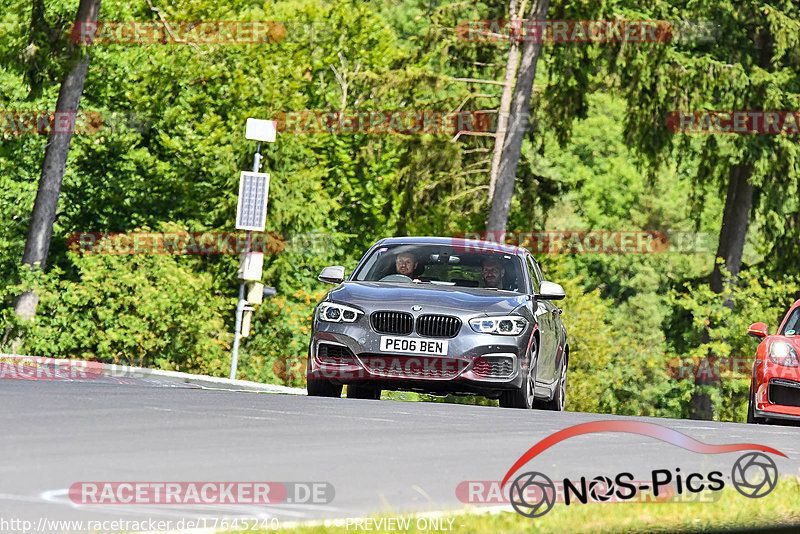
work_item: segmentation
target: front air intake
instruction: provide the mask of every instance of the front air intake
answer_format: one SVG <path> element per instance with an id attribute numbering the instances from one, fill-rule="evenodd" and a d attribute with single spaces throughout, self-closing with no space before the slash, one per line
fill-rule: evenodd
<path id="1" fill-rule="evenodd" d="M 432 337 L 451 338 L 457 335 L 461 327 L 462 322 L 459 318 L 445 315 L 422 315 L 417 318 L 417 323 L 416 328 L 419 335 L 425 337 Z"/>
<path id="2" fill-rule="evenodd" d="M 407 335 L 411 333 L 413 329 L 413 317 L 410 313 L 391 311 L 378 311 L 372 313 L 370 317 L 371 326 L 376 332 L 384 334 L 392 334 Z"/>

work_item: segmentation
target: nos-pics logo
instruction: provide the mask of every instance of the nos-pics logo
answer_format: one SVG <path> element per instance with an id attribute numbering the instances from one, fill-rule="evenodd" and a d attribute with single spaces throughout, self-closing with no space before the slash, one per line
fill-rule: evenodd
<path id="1" fill-rule="evenodd" d="M 535 471 L 527 471 L 515 477 L 509 488 L 509 499 L 513 508 L 521 515 L 531 518 L 540 517 L 549 512 L 558 500 L 565 504 L 614 501 L 622 502 L 634 499 L 640 491 L 651 491 L 656 498 L 667 489 L 677 495 L 722 490 L 726 484 L 724 472 L 714 471 L 706 473 L 686 472 L 676 469 L 654 469 L 646 477 L 635 480 L 633 473 L 621 472 L 612 477 L 600 475 L 590 479 L 582 477 L 578 480 L 563 479 L 557 486 L 546 474 Z M 759 498 L 767 495 L 776 487 L 778 476 L 777 464 L 764 452 L 786 457 L 782 452 L 769 447 L 756 444 L 711 445 L 700 442 L 682 433 L 653 423 L 625 421 L 600 421 L 577 425 L 555 433 L 536 444 L 520 457 L 507 473 L 500 485 L 504 487 L 515 473 L 538 454 L 558 443 L 573 436 L 601 432 L 623 432 L 648 436 L 700 454 L 717 454 L 749 450 L 735 461 L 730 472 L 730 481 L 737 491 L 748 498 Z"/>

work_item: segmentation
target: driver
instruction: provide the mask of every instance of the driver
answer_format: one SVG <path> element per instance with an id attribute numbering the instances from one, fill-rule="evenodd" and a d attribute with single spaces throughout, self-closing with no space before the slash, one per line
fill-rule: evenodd
<path id="1" fill-rule="evenodd" d="M 484 259 L 482 266 L 482 274 L 484 282 L 484 287 L 490 287 L 500 289 L 502 289 L 503 277 L 505 273 L 504 269 L 499 259 L 493 258 Z"/>
<path id="2" fill-rule="evenodd" d="M 411 252 L 400 252 L 396 258 L 396 273 L 412 278 L 418 264 L 416 257 Z"/>

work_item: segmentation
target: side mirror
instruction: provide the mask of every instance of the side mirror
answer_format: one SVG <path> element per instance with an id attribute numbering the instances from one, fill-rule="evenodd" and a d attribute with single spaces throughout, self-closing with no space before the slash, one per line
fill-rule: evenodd
<path id="1" fill-rule="evenodd" d="M 763 322 L 758 322 L 750 325 L 747 330 L 747 335 L 748 335 L 757 339 L 763 339 L 768 336 L 767 325 Z"/>
<path id="2" fill-rule="evenodd" d="M 342 266 L 330 266 L 323 268 L 318 278 L 322 282 L 333 284 L 338 284 L 343 282 L 345 277 L 345 268 Z"/>
<path id="3" fill-rule="evenodd" d="M 540 293 L 536 295 L 536 299 L 547 300 L 560 300 L 565 298 L 565 294 L 563 288 L 558 284 L 547 281 L 542 281 L 540 287 Z"/>

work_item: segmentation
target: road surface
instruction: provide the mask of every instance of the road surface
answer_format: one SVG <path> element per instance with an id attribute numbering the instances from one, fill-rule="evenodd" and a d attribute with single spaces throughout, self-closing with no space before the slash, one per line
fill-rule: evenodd
<path id="1" fill-rule="evenodd" d="M 464 509 L 455 491 L 462 481 L 499 481 L 519 457 L 534 444 L 557 431 L 580 423 L 605 420 L 653 421 L 709 444 L 757 443 L 778 449 L 789 458 L 774 457 L 780 473 L 797 475 L 800 457 L 799 428 L 625 417 L 592 414 L 531 411 L 448 404 L 320 398 L 213 390 L 143 379 L 102 378 L 79 381 L 0 380 L 0 520 L 14 518 L 38 524 L 43 520 L 98 520 L 154 518 L 173 521 L 207 518 L 274 518 L 282 522 L 363 516 L 372 514 Z M 644 480 L 655 469 L 707 472 L 717 468 L 728 476 L 740 452 L 704 455 L 643 435 L 607 432 L 572 437 L 546 450 L 526 466 L 556 479 L 613 475 L 625 470 Z M 336 493 L 331 502 L 264 505 L 230 504 L 85 504 L 71 500 L 66 492 L 74 483 L 87 482 L 189 482 L 220 481 L 329 483 Z"/>

